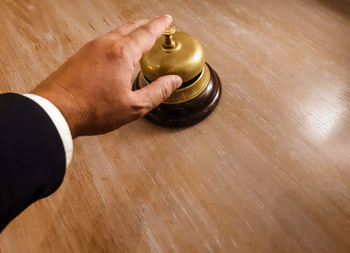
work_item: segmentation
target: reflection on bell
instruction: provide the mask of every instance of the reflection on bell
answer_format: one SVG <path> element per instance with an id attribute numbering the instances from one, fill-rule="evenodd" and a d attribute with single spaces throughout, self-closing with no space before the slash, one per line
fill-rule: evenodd
<path id="1" fill-rule="evenodd" d="M 200 43 L 188 34 L 176 31 L 175 27 L 170 26 L 156 42 L 150 51 L 142 57 L 140 61 L 141 71 L 138 75 L 133 84 L 133 90 L 142 88 L 158 78 L 165 75 L 172 74 L 179 75 L 183 81 L 182 86 L 175 91 L 168 99 L 147 114 L 145 118 L 157 124 L 172 127 L 183 127 L 192 125 L 202 120 L 212 112 L 218 103 L 221 93 L 221 83 L 219 78 L 215 71 L 205 62 L 203 48 Z"/>

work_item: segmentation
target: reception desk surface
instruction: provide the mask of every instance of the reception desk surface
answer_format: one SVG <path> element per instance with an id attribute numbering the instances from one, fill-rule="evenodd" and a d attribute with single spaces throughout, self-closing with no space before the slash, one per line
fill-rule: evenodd
<path id="1" fill-rule="evenodd" d="M 74 156 L 59 190 L 49 197 L 35 203 L 12 222 L 0 236 L 1 253 L 26 252 L 82 252 L 268 252 L 350 253 L 350 2 L 343 0 L 265 0 L 126 1 L 116 0 L 47 0 L 19 1 L 2 0 L 0 10 L 0 92 L 28 92 L 88 41 L 124 23 L 135 19 L 169 13 L 173 16 L 176 28 L 193 36 L 203 45 L 207 61 L 220 76 L 223 90 L 221 100 L 213 113 L 203 121 L 191 128 L 162 128 L 142 119 L 105 135 L 79 138 L 74 141 Z"/>

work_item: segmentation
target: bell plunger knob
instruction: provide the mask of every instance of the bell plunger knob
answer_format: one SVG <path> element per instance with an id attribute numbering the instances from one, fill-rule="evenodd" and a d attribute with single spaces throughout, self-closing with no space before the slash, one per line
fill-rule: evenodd
<path id="1" fill-rule="evenodd" d="M 164 42 L 162 43 L 162 47 L 166 49 L 175 48 L 176 46 L 175 42 L 173 38 L 173 34 L 177 31 L 176 30 L 174 26 L 169 26 L 165 31 L 163 34 L 164 36 Z"/>
<path id="2" fill-rule="evenodd" d="M 140 89 L 144 87 L 161 76 L 172 74 L 179 75 L 183 81 L 182 85 L 165 101 L 146 115 L 145 118 L 156 124 L 169 127 L 185 127 L 193 125 L 199 122 L 209 115 L 217 105 L 221 95 L 221 82 L 216 72 L 205 61 L 204 49 L 196 39 L 185 33 L 176 31 L 175 26 L 169 26 L 162 35 L 156 42 L 152 49 L 141 58 L 140 63 L 141 70 L 133 84 L 133 90 Z"/>

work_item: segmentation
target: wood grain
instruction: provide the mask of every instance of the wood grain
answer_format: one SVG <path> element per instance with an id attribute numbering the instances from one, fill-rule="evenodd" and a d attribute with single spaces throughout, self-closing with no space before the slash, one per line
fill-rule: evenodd
<path id="1" fill-rule="evenodd" d="M 185 129 L 165 129 L 140 120 L 111 133 L 101 136 L 80 138 L 75 141 L 73 162 L 66 172 L 64 183 L 55 194 L 34 204 L 12 222 L 0 236 L 1 253 L 24 252 L 264 252 L 315 252 L 350 253 L 350 1 L 304 0 L 203 0 L 183 1 L 51 0 L 0 0 L 0 62 L 0 92 L 27 92 L 61 64 L 86 42 L 130 20 L 169 13 L 173 15 L 176 27 L 195 36 L 204 45 L 207 61 L 218 73 L 223 83 L 223 96 L 215 112 L 198 125 Z"/>

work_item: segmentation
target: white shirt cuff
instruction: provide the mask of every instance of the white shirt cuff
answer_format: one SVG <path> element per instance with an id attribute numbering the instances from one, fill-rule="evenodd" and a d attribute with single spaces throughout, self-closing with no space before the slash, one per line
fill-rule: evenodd
<path id="1" fill-rule="evenodd" d="M 64 148 L 66 157 L 66 167 L 68 167 L 71 161 L 73 153 L 73 142 L 70 130 L 67 122 L 62 114 L 56 106 L 54 105 L 48 100 L 40 96 L 32 94 L 23 94 L 23 96 L 27 97 L 35 102 L 43 108 L 49 116 L 53 122 L 60 136 L 63 143 Z"/>

